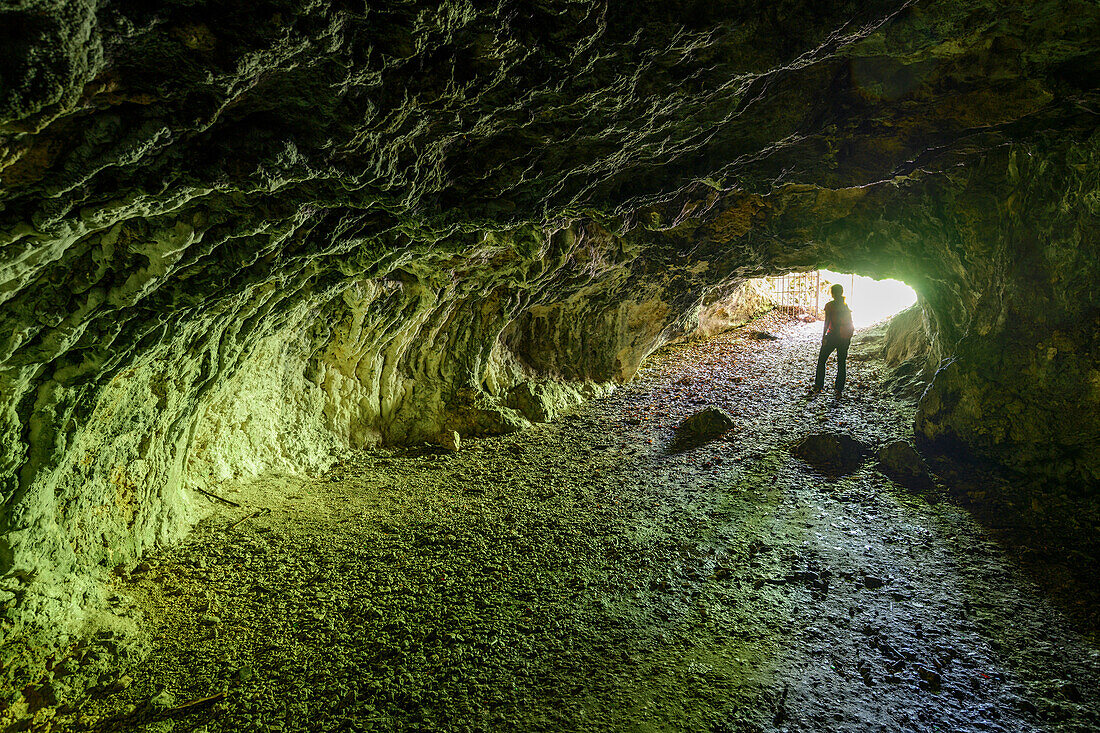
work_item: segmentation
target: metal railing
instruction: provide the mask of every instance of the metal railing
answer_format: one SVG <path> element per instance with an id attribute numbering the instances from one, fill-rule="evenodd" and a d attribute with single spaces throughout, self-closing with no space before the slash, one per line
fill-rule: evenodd
<path id="1" fill-rule="evenodd" d="M 820 270 L 805 272 L 792 272 L 767 279 L 778 307 L 793 314 L 808 313 L 818 318 L 823 317 L 824 304 L 831 300 L 830 288 L 834 281 L 823 278 Z M 854 287 L 854 275 L 844 277 L 849 281 L 845 284 L 845 295 L 850 296 Z"/>

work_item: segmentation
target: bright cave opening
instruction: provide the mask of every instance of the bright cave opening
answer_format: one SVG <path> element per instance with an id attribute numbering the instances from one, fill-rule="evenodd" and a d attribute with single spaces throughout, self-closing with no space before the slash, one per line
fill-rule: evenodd
<path id="1" fill-rule="evenodd" d="M 903 282 L 893 279 L 876 279 L 862 275 L 820 270 L 822 281 L 827 281 L 826 290 L 834 283 L 840 283 L 844 287 L 846 299 L 853 312 L 853 321 L 856 328 L 861 329 L 888 319 L 917 303 L 917 294 L 912 288 Z"/>
<path id="2" fill-rule="evenodd" d="M 794 272 L 765 279 L 770 296 L 779 307 L 799 312 L 806 312 L 822 316 L 824 305 L 831 299 L 830 288 L 835 284 L 843 285 L 845 298 L 852 311 L 855 328 L 860 329 L 888 320 L 917 302 L 917 294 L 910 286 L 896 279 L 879 279 L 852 273 L 845 273 L 823 269 L 805 272 Z"/>

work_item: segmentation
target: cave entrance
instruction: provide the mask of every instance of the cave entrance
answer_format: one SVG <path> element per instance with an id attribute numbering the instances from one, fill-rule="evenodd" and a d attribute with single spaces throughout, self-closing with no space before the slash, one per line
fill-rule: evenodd
<path id="1" fill-rule="evenodd" d="M 852 309 L 854 323 L 857 330 L 886 320 L 917 303 L 917 293 L 904 282 L 892 279 L 877 279 L 853 273 L 845 273 L 823 269 L 805 272 L 793 272 L 765 279 L 772 297 L 779 308 L 795 313 L 810 313 L 821 319 L 824 306 L 831 298 L 830 289 L 836 282 L 843 286 L 846 299 Z"/>
<path id="2" fill-rule="evenodd" d="M 848 303 L 852 310 L 854 324 L 857 329 L 866 327 L 888 319 L 917 303 L 917 294 L 912 288 L 903 282 L 893 279 L 876 279 L 862 275 L 821 270 L 822 279 L 830 281 L 830 285 L 837 282 L 843 285 Z"/>

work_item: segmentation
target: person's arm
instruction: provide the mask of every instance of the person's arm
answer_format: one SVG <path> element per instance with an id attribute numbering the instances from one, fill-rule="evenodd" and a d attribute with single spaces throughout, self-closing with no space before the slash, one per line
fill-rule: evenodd
<path id="1" fill-rule="evenodd" d="M 828 335 L 832 326 L 833 312 L 832 303 L 831 301 L 825 305 L 824 310 L 825 317 L 824 318 L 823 337 Z"/>

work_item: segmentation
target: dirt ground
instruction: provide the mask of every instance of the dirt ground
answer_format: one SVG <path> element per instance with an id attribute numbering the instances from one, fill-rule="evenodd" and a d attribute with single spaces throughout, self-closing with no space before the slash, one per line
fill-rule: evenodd
<path id="1" fill-rule="evenodd" d="M 791 445 L 809 433 L 842 432 L 873 448 L 911 433 L 913 403 L 888 396 L 875 333 L 856 334 L 845 396 L 806 397 L 821 326 L 772 319 L 706 341 L 669 347 L 648 360 L 638 380 L 558 421 L 516 435 L 467 441 L 457 454 L 420 448 L 351 454 L 316 481 L 270 478 L 226 495 L 243 507 L 221 506 L 185 543 L 154 556 L 119 586 L 120 595 L 137 598 L 146 609 L 155 649 L 144 666 L 103 682 L 104 693 L 77 704 L 60 729 L 182 731 L 1093 731 L 1100 729 L 1100 651 L 1075 616 L 1066 617 L 943 486 L 914 493 L 880 474 L 871 454 L 850 473 L 830 478 L 790 454 Z M 711 404 L 733 415 L 736 427 L 712 442 L 680 450 L 673 429 L 683 418 Z M 779 334 L 778 340 L 752 338 L 760 328 Z"/>

